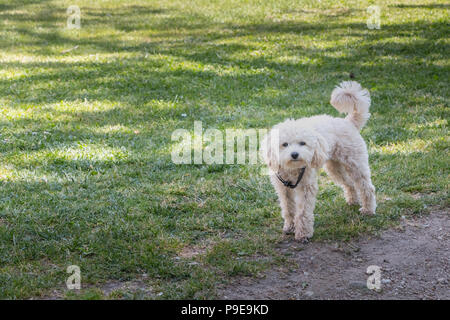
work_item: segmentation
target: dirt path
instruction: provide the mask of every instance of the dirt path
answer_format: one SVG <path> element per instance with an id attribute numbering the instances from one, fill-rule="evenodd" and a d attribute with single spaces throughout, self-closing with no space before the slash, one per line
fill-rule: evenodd
<path id="1" fill-rule="evenodd" d="M 219 296 L 223 299 L 450 299 L 450 281 L 449 277 L 450 265 L 450 222 L 449 209 L 432 213 L 428 216 L 413 220 L 404 221 L 399 228 L 386 231 L 376 237 L 365 237 L 350 243 L 313 243 L 302 245 L 290 239 L 280 244 L 280 250 L 294 259 L 298 264 L 293 271 L 274 270 L 268 271 L 263 279 L 240 278 L 229 286 L 219 290 Z M 376 292 L 368 289 L 366 269 L 371 265 L 381 266 L 381 292 Z"/>

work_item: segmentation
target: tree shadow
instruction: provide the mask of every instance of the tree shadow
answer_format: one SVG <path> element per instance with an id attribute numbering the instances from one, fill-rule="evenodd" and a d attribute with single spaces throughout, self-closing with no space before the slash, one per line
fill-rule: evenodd
<path id="1" fill-rule="evenodd" d="M 55 23 L 62 11 L 56 11 L 47 17 L 44 10 L 34 15 L 35 21 L 53 23 L 48 31 L 21 27 L 14 30 L 29 37 L 39 48 L 34 53 L 48 52 L 45 43 L 55 43 L 66 46 L 79 46 L 82 52 L 85 48 L 91 48 L 95 52 L 112 54 L 116 52 L 135 53 L 133 57 L 124 60 L 73 62 L 3 62 L 2 67 L 12 69 L 42 70 L 23 77 L 0 80 L 3 99 L 14 105 L 32 103 L 40 105 L 49 105 L 63 101 L 102 101 L 119 104 L 121 108 L 115 108 L 105 111 L 79 111 L 74 118 L 72 112 L 50 111 L 55 116 L 64 115 L 72 119 L 70 126 L 113 125 L 122 123 L 124 118 L 143 123 L 148 120 L 155 122 L 168 119 L 176 123 L 184 123 L 180 119 L 183 114 L 192 115 L 211 123 L 218 119 L 232 123 L 239 118 L 222 113 L 221 106 L 264 103 L 275 106 L 271 115 L 257 115 L 247 123 L 251 126 L 268 125 L 287 116 L 298 117 L 321 113 L 336 113 L 327 103 L 329 92 L 323 92 L 324 83 L 330 90 L 337 81 L 345 79 L 350 71 L 357 75 L 374 74 L 374 78 L 366 80 L 393 89 L 398 82 L 415 90 L 418 85 L 413 79 L 400 76 L 408 72 L 426 72 L 433 76 L 443 77 L 447 72 L 444 66 L 430 64 L 423 70 L 424 63 L 420 60 L 432 54 L 445 54 L 448 50 L 448 44 L 438 40 L 443 38 L 447 26 L 445 22 L 422 22 L 419 30 L 416 23 L 391 24 L 373 32 L 369 31 L 364 24 L 321 21 L 313 23 L 303 22 L 271 22 L 251 24 L 209 24 L 210 19 L 195 14 L 196 24 L 189 23 L 188 17 L 184 22 L 172 17 L 155 23 L 134 25 L 133 21 L 125 20 L 126 30 L 111 20 L 122 21 L 123 17 L 140 21 L 149 16 L 167 13 L 166 9 L 150 7 L 128 6 L 122 10 L 108 13 L 95 8 L 83 8 L 87 25 L 103 27 L 109 23 L 123 31 L 148 29 L 159 32 L 163 40 L 150 40 L 143 38 L 138 41 L 126 40 L 114 41 L 100 37 L 77 39 L 58 31 Z M 252 57 L 245 53 L 259 50 L 258 45 L 241 43 L 232 39 L 244 37 L 311 36 L 323 33 L 325 41 L 337 38 L 358 37 L 368 42 L 363 44 L 341 44 L 319 48 L 289 43 L 284 46 L 283 51 L 295 57 L 302 57 L 302 61 L 276 61 L 273 56 Z M 307 103 L 309 98 L 293 87 L 289 77 L 298 80 L 302 73 L 323 75 L 323 79 L 308 82 L 309 91 L 318 90 L 323 103 L 307 108 L 298 108 L 294 103 L 295 99 L 261 94 L 267 91 L 287 92 Z M 203 68 L 193 70 L 182 68 L 169 69 L 162 59 L 146 58 L 147 53 L 152 56 L 163 55 L 169 58 L 197 64 L 215 66 L 220 69 L 233 68 L 248 69 L 259 68 L 261 72 L 250 74 L 223 74 Z M 387 143 L 409 138 L 410 134 L 404 129 L 395 126 L 378 134 L 374 128 L 373 138 L 376 143 Z M 403 112 L 402 108 L 392 111 L 388 106 L 375 106 L 373 110 L 381 119 L 377 125 L 387 120 L 390 112 Z M 173 108 L 148 108 L 149 102 L 156 100 L 168 104 L 175 103 L 180 96 L 183 100 Z M 7 18 L 18 23 L 28 21 L 34 13 L 11 15 Z M 404 44 L 396 41 L 378 41 L 398 37 L 417 37 L 421 38 Z M 180 35 L 166 29 L 175 25 L 184 30 Z M 381 91 L 373 95 L 386 103 L 388 99 Z M 61 52 L 52 51 L 50 56 L 61 57 Z M 288 80 L 280 80 L 280 75 L 288 73 Z M 248 93 L 241 90 L 243 86 L 251 88 Z M 14 44 L 3 43 L 3 49 Z M 337 79 L 330 82 L 327 75 Z M 385 62 L 386 57 L 396 62 Z M 371 130 L 371 121 L 367 130 Z M 424 87 L 433 86 L 426 83 Z"/>
<path id="2" fill-rule="evenodd" d="M 450 4 L 439 4 L 435 3 L 437 4 L 405 4 L 389 5 L 389 7 L 398 8 L 420 9 L 446 9 L 450 8 Z"/>

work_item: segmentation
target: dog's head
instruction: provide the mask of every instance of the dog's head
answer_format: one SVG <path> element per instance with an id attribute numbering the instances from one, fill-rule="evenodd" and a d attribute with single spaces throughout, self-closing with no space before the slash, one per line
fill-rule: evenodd
<path id="1" fill-rule="evenodd" d="M 299 121 L 293 120 L 286 120 L 272 128 L 263 141 L 261 148 L 262 155 L 269 168 L 276 172 L 281 168 L 288 170 L 306 167 L 321 168 L 326 160 L 329 146 L 326 141 L 317 131 L 310 127 L 302 125 Z"/>

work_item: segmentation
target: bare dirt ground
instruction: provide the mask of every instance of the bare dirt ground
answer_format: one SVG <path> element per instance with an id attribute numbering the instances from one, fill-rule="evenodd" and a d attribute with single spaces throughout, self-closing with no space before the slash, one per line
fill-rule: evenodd
<path id="1" fill-rule="evenodd" d="M 237 279 L 230 285 L 219 290 L 219 297 L 223 299 L 450 299 L 450 236 L 449 232 L 450 220 L 450 211 L 447 209 L 433 212 L 429 215 L 413 220 L 404 220 L 399 227 L 382 232 L 379 236 L 364 237 L 353 242 L 328 243 L 320 242 L 300 244 L 289 238 L 278 247 L 296 262 L 290 270 L 269 270 L 262 279 L 244 278 Z M 369 276 L 366 272 L 369 265 L 381 266 L 381 292 L 367 289 L 367 280 Z"/>

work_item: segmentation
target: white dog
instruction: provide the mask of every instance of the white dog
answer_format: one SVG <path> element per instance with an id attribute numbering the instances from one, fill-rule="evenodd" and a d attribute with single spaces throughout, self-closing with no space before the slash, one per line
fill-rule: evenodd
<path id="1" fill-rule="evenodd" d="M 323 166 L 332 180 L 343 188 L 347 204 L 361 204 L 360 212 L 367 214 L 374 214 L 376 208 L 375 189 L 372 184 L 366 145 L 359 132 L 370 116 L 369 109 L 371 100 L 369 92 L 358 83 L 353 81 L 344 81 L 332 91 L 330 103 L 340 112 L 349 113 L 345 118 L 336 118 L 326 115 L 317 116 L 295 120 L 289 119 L 274 126 L 266 136 L 261 146 L 262 155 L 272 173 L 270 179 L 278 195 L 284 222 L 283 232 L 288 233 L 294 231 L 296 240 L 306 240 L 313 236 L 314 210 L 318 188 L 317 181 L 317 171 Z"/>

